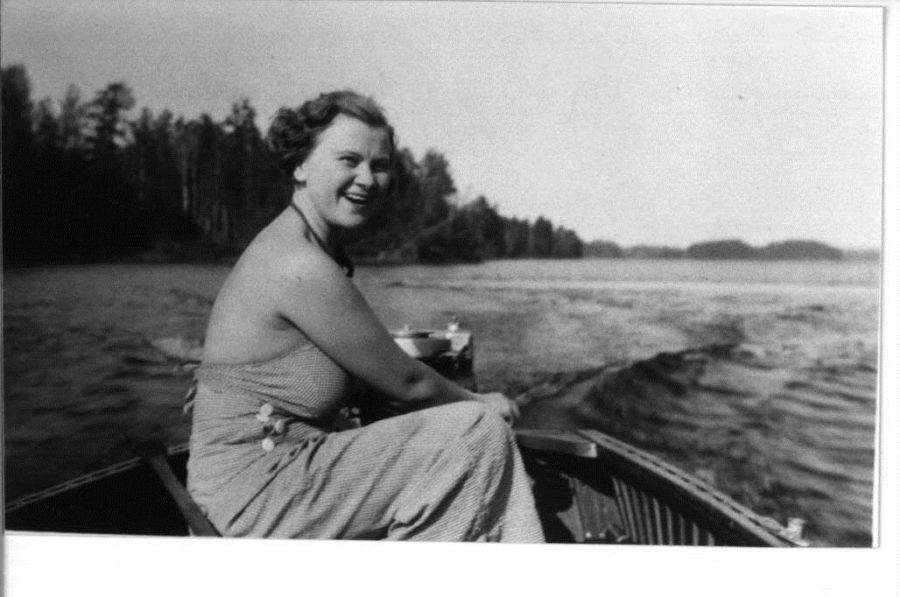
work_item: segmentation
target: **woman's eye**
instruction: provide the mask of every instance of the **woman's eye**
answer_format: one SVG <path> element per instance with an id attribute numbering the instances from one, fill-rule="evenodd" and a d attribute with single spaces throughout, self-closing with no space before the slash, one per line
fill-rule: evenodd
<path id="1" fill-rule="evenodd" d="M 352 156 L 344 156 L 340 158 L 340 161 L 346 164 L 351 166 L 355 166 L 359 163 L 358 159 Z"/>

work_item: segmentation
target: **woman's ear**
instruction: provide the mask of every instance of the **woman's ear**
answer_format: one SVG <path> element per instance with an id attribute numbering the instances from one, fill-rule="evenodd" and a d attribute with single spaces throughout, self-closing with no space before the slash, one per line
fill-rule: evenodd
<path id="1" fill-rule="evenodd" d="M 295 183 L 299 186 L 305 186 L 307 180 L 305 170 L 302 164 L 296 167 L 293 173 L 293 178 Z"/>

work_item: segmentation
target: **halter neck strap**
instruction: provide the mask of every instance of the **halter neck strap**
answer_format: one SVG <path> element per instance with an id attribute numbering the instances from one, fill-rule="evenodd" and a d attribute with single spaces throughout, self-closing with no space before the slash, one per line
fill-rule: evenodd
<path id="1" fill-rule="evenodd" d="M 333 255 L 324 241 L 316 232 L 305 215 L 295 203 L 291 200 L 290 205 L 303 221 L 315 241 L 326 254 L 333 258 L 336 262 L 344 271 L 347 277 L 352 277 L 354 272 L 354 266 L 346 252 L 342 243 L 338 244 L 335 249 L 335 254 Z"/>

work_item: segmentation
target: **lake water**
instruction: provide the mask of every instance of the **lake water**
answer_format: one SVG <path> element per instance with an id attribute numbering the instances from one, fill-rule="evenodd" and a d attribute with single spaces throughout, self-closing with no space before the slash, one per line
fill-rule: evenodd
<path id="1" fill-rule="evenodd" d="M 528 426 L 591 426 L 617 435 L 711 480 L 741 502 L 782 521 L 794 515 L 808 520 L 808 538 L 821 545 L 870 545 L 878 348 L 879 265 L 871 262 L 742 262 L 583 260 L 579 261 L 504 261 L 458 266 L 359 267 L 356 282 L 387 326 L 442 326 L 455 314 L 476 334 L 476 366 L 480 387 L 523 396 Z M 151 438 L 171 444 L 185 441 L 190 429 L 180 405 L 191 374 L 152 345 L 161 338 L 200 344 L 210 306 L 230 268 L 217 265 L 90 265 L 13 270 L 4 273 L 4 378 L 7 500 L 35 491 L 129 456 L 132 445 Z M 606 370 L 605 386 L 595 381 Z"/>

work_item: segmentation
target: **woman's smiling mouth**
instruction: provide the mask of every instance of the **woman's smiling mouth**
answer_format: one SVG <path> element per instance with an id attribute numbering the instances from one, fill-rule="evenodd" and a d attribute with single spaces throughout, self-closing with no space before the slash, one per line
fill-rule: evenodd
<path id="1" fill-rule="evenodd" d="M 367 205 L 373 202 L 375 198 L 375 193 L 368 194 L 362 193 L 344 193 L 342 196 L 352 203 L 358 205 Z"/>

